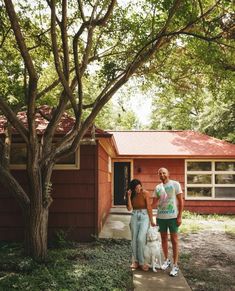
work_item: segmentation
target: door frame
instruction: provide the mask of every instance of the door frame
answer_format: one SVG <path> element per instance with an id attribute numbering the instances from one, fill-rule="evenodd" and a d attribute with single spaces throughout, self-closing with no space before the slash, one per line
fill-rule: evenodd
<path id="1" fill-rule="evenodd" d="M 112 159 L 112 186 L 111 184 L 112 190 L 112 207 L 118 207 L 118 205 L 114 205 L 114 163 L 117 162 L 129 162 L 130 164 L 130 180 L 134 179 L 133 178 L 133 170 L 134 172 L 133 163 L 134 165 L 133 159 Z M 122 207 L 122 205 L 119 206 Z"/>

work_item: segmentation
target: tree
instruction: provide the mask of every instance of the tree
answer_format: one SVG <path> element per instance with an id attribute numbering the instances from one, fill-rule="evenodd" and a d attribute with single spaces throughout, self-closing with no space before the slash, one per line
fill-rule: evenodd
<path id="1" fill-rule="evenodd" d="M 51 177 L 54 164 L 61 158 L 74 152 L 77 148 L 82 138 L 102 108 L 123 85 L 133 76 L 145 74 L 152 69 L 152 62 L 161 65 L 165 51 L 170 50 L 178 36 L 203 38 L 209 41 L 222 41 L 224 28 L 221 24 L 221 19 L 231 19 L 230 9 L 232 5 L 231 1 L 196 1 L 166 0 L 158 1 L 154 0 L 138 1 L 126 5 L 117 4 L 116 0 L 91 1 L 87 0 L 35 1 L 23 1 L 4 0 L 1 6 L 3 33 L 1 37 L 1 55 L 12 44 L 12 51 L 18 60 L 16 73 L 11 69 L 14 64 L 9 55 L 4 55 L 4 63 L 9 62 L 11 73 L 10 78 L 5 78 L 8 87 L 12 78 L 18 73 L 22 96 L 19 103 L 26 108 L 28 127 L 25 127 L 17 117 L 11 103 L 11 90 L 5 90 L 1 85 L 0 100 L 0 109 L 9 122 L 19 133 L 27 148 L 27 162 L 26 166 L 29 189 L 27 193 L 19 184 L 5 167 L 0 166 L 1 181 L 18 201 L 25 219 L 25 248 L 29 255 L 37 259 L 45 260 L 47 251 L 47 235 L 48 213 L 52 200 L 50 191 Z M 36 131 L 35 116 L 38 104 L 42 104 L 52 98 L 55 106 L 43 136 L 39 138 Z M 73 129 L 54 146 L 54 136 L 56 128 L 63 114 L 69 107 L 76 119 Z M 93 80 L 97 89 L 91 92 L 90 85 Z M 15 89 L 13 99 L 19 100 L 18 91 Z M 230 31 L 230 26 L 226 29 Z"/>
<path id="2" fill-rule="evenodd" d="M 178 38 L 177 48 L 166 58 L 164 64 L 159 72 L 152 78 L 159 89 L 155 94 L 153 101 L 153 108 L 151 128 L 166 129 L 195 129 L 219 138 L 234 142 L 234 107 L 235 103 L 234 94 L 235 79 L 234 68 L 235 59 L 234 58 L 234 28 L 227 34 L 226 21 L 224 21 L 224 32 L 226 41 L 216 43 L 208 41 L 203 38 Z"/>

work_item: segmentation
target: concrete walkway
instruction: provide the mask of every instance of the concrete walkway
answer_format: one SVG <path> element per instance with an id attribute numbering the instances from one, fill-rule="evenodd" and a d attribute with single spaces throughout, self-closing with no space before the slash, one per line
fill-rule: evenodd
<path id="1" fill-rule="evenodd" d="M 133 276 L 135 291 L 152 291 L 150 290 L 159 291 L 174 291 L 178 290 L 183 291 L 190 291 L 191 289 L 189 286 L 182 273 L 180 271 L 179 276 L 175 277 L 170 277 L 169 274 L 170 270 L 163 271 L 159 269 L 157 273 L 155 273 L 150 270 L 148 272 L 144 272 L 140 270 L 133 271 Z M 112 208 L 110 213 L 104 226 L 99 236 L 101 238 L 113 238 L 117 239 L 120 238 L 131 239 L 130 228 L 129 230 L 130 215 L 125 208 Z"/>

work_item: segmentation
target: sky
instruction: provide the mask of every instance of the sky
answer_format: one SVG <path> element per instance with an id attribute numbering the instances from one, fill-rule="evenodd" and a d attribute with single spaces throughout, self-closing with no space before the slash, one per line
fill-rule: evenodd
<path id="1" fill-rule="evenodd" d="M 146 98 L 146 96 L 142 94 L 136 94 L 135 96 L 131 97 L 130 102 L 132 110 L 134 111 L 140 121 L 141 124 L 144 125 L 148 125 L 150 122 L 150 118 L 152 106 L 152 102 L 151 98 Z"/>
<path id="2" fill-rule="evenodd" d="M 113 104 L 116 105 L 118 104 L 118 100 L 122 100 L 123 102 L 123 107 L 127 110 L 133 110 L 142 125 L 149 125 L 150 123 L 150 119 L 152 108 L 152 92 L 142 92 L 140 88 L 141 87 L 140 80 L 132 79 L 130 80 L 129 80 L 127 84 L 122 87 L 114 96 L 112 99 Z"/>

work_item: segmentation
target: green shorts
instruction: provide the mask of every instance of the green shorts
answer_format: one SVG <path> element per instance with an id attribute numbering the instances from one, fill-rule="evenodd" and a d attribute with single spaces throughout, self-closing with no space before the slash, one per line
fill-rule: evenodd
<path id="1" fill-rule="evenodd" d="M 175 218 L 171 218 L 173 219 L 157 219 L 157 225 L 158 223 L 160 233 L 165 233 L 163 232 L 167 233 L 169 227 L 170 234 L 171 233 L 177 233 L 178 231 L 177 219 Z"/>

